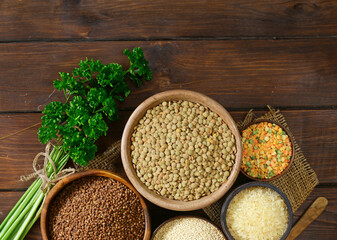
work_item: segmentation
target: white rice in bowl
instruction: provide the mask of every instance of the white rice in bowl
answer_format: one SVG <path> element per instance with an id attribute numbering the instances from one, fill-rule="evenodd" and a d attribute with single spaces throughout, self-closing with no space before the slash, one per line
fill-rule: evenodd
<path id="1" fill-rule="evenodd" d="M 251 187 L 244 189 L 234 196 L 229 205 L 226 214 L 226 223 L 229 231 L 235 240 L 277 240 L 281 239 L 287 229 L 289 220 L 288 208 L 281 196 L 275 191 L 266 187 Z"/>

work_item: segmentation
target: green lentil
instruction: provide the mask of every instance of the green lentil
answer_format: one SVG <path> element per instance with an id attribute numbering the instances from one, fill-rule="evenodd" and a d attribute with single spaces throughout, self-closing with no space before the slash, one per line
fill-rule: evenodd
<path id="1" fill-rule="evenodd" d="M 159 195 L 172 199 L 188 201 L 198 199 L 215 191 L 227 180 L 235 160 L 236 152 L 235 140 L 233 135 L 229 128 L 219 116 L 208 108 L 199 104 L 186 101 L 166 101 L 151 109 L 149 109 L 139 123 L 134 129 L 131 140 L 131 155 L 133 164 L 138 176 L 143 183 L 148 186 Z M 157 172 L 160 175 L 166 175 L 170 177 L 155 178 L 147 173 Z M 196 182 L 194 178 L 195 175 L 200 182 L 203 178 L 207 184 L 201 187 Z M 227 171 L 224 175 L 223 171 Z"/>

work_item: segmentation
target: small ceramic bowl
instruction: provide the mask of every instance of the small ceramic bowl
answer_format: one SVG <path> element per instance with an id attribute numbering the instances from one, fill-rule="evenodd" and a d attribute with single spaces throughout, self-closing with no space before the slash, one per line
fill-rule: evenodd
<path id="1" fill-rule="evenodd" d="M 139 199 L 141 203 L 144 212 L 145 222 L 145 232 L 143 240 L 149 240 L 151 235 L 151 231 L 150 218 L 147 206 L 145 202 L 138 192 L 134 188 L 128 181 L 117 175 L 108 171 L 102 170 L 89 170 L 80 172 L 66 177 L 57 183 L 48 194 L 43 205 L 41 213 L 41 220 L 40 222 L 41 232 L 43 240 L 48 240 L 48 222 L 47 218 L 49 209 L 52 200 L 65 186 L 73 181 L 84 177 L 95 176 L 99 176 L 111 178 L 125 185 L 135 193 Z"/>
<path id="2" fill-rule="evenodd" d="M 246 129 L 250 126 L 258 123 L 265 122 L 266 122 L 278 125 L 279 127 L 283 129 L 289 137 L 290 143 L 291 141 L 292 153 L 289 164 L 288 165 L 280 174 L 274 176 L 274 177 L 266 179 L 266 178 L 264 179 L 256 178 L 249 175 L 243 170 L 240 168 L 242 173 L 247 177 L 254 180 L 259 181 L 264 181 L 266 182 L 274 180 L 282 176 L 283 175 L 290 169 L 293 162 L 294 161 L 295 153 L 294 139 L 292 134 L 281 124 L 275 121 L 270 120 L 266 119 L 260 119 L 262 120 L 255 121 L 246 126 L 245 130 Z"/>
<path id="3" fill-rule="evenodd" d="M 268 183 L 254 181 L 256 182 L 250 182 L 242 185 L 233 190 L 228 196 L 223 204 L 221 211 L 220 218 L 222 228 L 225 234 L 229 240 L 235 240 L 232 235 L 231 235 L 227 226 L 226 219 L 226 215 L 228 207 L 232 199 L 241 191 L 248 188 L 253 187 L 264 187 L 269 188 L 273 190 L 279 194 L 284 201 L 287 207 L 289 219 L 287 228 L 284 234 L 280 240 L 285 240 L 289 234 L 291 230 L 293 221 L 293 214 L 291 205 L 287 197 L 281 190 L 274 186 Z M 258 221 L 258 219 L 255 220 Z"/>
<path id="4" fill-rule="evenodd" d="M 221 229 L 214 224 L 210 221 L 205 218 L 197 216 L 187 215 L 182 215 L 184 216 L 179 216 L 171 218 L 165 221 L 157 227 L 155 231 L 153 233 L 151 240 L 153 240 L 156 235 L 160 230 L 163 226 L 170 222 L 178 219 L 189 218 L 194 218 L 203 220 L 209 223 L 217 229 L 222 236 L 223 236 L 225 240 L 226 238 L 224 234 Z"/>
<path id="5" fill-rule="evenodd" d="M 161 207 L 172 210 L 179 211 L 190 211 L 200 209 L 210 205 L 220 199 L 231 187 L 235 181 L 240 171 L 242 152 L 241 137 L 234 121 L 229 113 L 218 103 L 212 99 L 200 93 L 186 90 L 172 90 L 169 91 L 158 93 L 142 102 L 131 115 L 124 129 L 121 144 L 121 153 L 123 166 L 128 177 L 132 184 L 139 192 L 142 195 L 151 202 Z M 136 171 L 133 166 L 131 155 L 131 137 L 135 127 L 148 109 L 150 109 L 165 101 L 173 101 L 175 100 L 184 100 L 201 104 L 219 115 L 228 126 L 235 138 L 236 148 L 237 150 L 235 162 L 233 166 L 232 171 L 226 183 L 222 184 L 218 190 L 209 195 L 196 200 L 188 201 L 174 200 L 166 198 L 149 189 L 138 177 Z"/>

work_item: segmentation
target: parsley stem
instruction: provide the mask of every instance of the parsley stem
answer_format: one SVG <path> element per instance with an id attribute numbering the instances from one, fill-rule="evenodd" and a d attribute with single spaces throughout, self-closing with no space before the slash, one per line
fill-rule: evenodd
<path id="1" fill-rule="evenodd" d="M 102 107 L 101 109 L 95 111 L 95 113 L 98 113 L 104 111 L 104 108 L 106 107 Z"/>

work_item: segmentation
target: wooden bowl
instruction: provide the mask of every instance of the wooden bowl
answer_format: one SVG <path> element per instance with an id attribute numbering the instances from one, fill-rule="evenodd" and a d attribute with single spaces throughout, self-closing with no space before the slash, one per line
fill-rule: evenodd
<path id="1" fill-rule="evenodd" d="M 247 129 L 249 126 L 263 122 L 273 123 L 277 125 L 285 131 L 289 137 L 291 144 L 292 149 L 292 153 L 290 161 L 287 167 L 279 174 L 271 178 L 267 179 L 262 179 L 253 177 L 249 175 L 243 170 L 240 168 L 242 173 L 247 177 L 254 180 L 259 181 L 268 182 L 276 179 L 280 177 L 286 173 L 290 168 L 294 160 L 295 154 L 295 148 L 293 135 L 284 127 L 281 123 L 267 119 L 260 119 L 262 120 L 255 121 L 247 125 L 245 129 Z"/>
<path id="2" fill-rule="evenodd" d="M 203 208 L 210 205 L 220 199 L 231 187 L 235 181 L 240 171 L 242 152 L 241 137 L 234 121 L 228 112 L 218 103 L 212 99 L 200 93 L 186 90 L 173 90 L 159 93 L 147 99 L 139 105 L 130 117 L 125 127 L 122 138 L 121 147 L 121 153 L 123 166 L 127 175 L 131 182 L 138 191 L 142 195 L 151 202 L 161 207 L 172 210 L 181 211 L 189 211 Z M 188 201 L 174 200 L 163 197 L 148 189 L 144 183 L 139 179 L 133 166 L 130 147 L 131 145 L 131 137 L 135 127 L 146 112 L 147 110 L 152 108 L 164 101 L 171 101 L 174 100 L 184 100 L 204 105 L 221 117 L 228 126 L 232 133 L 235 137 L 237 153 L 236 154 L 235 164 L 233 166 L 232 171 L 226 183 L 225 183 L 216 191 L 209 195 L 196 200 Z"/>
<path id="3" fill-rule="evenodd" d="M 43 205 L 41 213 L 41 219 L 40 224 L 42 236 L 43 240 L 48 240 L 48 219 L 47 221 L 48 212 L 52 199 L 68 184 L 73 181 L 83 177 L 95 176 L 99 176 L 111 178 L 125 185 L 135 193 L 139 199 L 142 206 L 144 212 L 145 222 L 145 232 L 143 240 L 149 240 L 151 235 L 151 231 L 150 218 L 147 206 L 145 202 L 138 192 L 134 188 L 128 181 L 117 175 L 108 171 L 102 170 L 89 170 L 80 172 L 66 177 L 56 184 L 48 194 Z"/>
<path id="4" fill-rule="evenodd" d="M 231 235 L 227 226 L 226 219 L 226 215 L 228 207 L 231 201 L 234 197 L 237 194 L 241 191 L 247 188 L 254 187 L 264 187 L 269 188 L 277 192 L 282 198 L 287 206 L 288 213 L 289 217 L 288 225 L 286 230 L 284 234 L 280 240 L 285 240 L 289 234 L 291 230 L 293 221 L 293 216 L 292 207 L 286 195 L 279 189 L 273 185 L 269 184 L 270 183 L 261 182 L 253 181 L 255 182 L 250 182 L 242 185 L 233 190 L 227 197 L 222 207 L 220 216 L 220 220 L 222 228 L 225 234 L 229 240 L 235 240 L 232 235 Z M 260 219 L 256 219 L 257 222 Z"/>
<path id="5" fill-rule="evenodd" d="M 187 218 L 195 218 L 203 220 L 209 223 L 215 227 L 217 229 L 218 229 L 222 236 L 226 239 L 225 235 L 221 229 L 214 224 L 209 220 L 205 218 L 197 216 L 187 215 L 183 215 L 185 216 L 179 216 L 171 218 L 165 221 L 157 227 L 155 231 L 154 231 L 152 235 L 151 240 L 153 240 L 156 235 L 163 226 L 170 222 L 178 219 Z"/>

